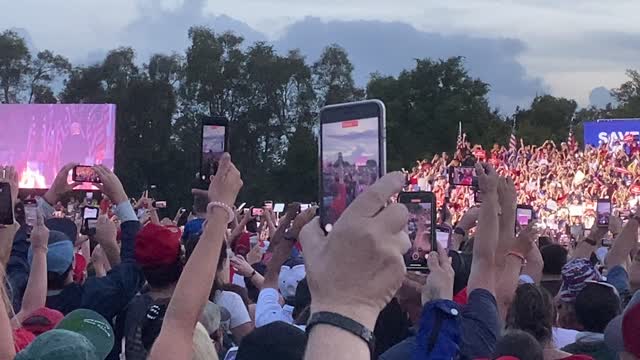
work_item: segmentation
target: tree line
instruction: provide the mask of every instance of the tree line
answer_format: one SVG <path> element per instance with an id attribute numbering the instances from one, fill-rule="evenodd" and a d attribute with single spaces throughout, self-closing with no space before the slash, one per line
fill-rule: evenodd
<path id="1" fill-rule="evenodd" d="M 184 190 L 196 184 L 200 153 L 200 116 L 224 115 L 230 122 L 230 149 L 235 162 L 242 170 L 245 185 L 239 199 L 255 204 L 268 199 L 283 201 L 317 201 L 317 147 L 318 111 L 323 105 L 370 98 L 380 98 L 387 106 L 387 154 L 389 170 L 411 167 L 416 159 L 454 149 L 460 120 L 471 141 L 488 147 L 495 143 L 506 145 L 513 123 L 517 122 L 517 135 L 526 142 L 540 144 L 546 140 L 564 141 L 572 126 L 580 142 L 582 122 L 599 118 L 637 116 L 640 112 L 640 73 L 628 70 L 629 81 L 612 91 L 618 105 L 600 109 L 593 107 L 578 110 L 574 100 L 544 95 L 535 97 L 528 109 L 517 109 L 513 115 L 503 115 L 489 105 L 487 98 L 491 85 L 469 75 L 462 57 L 443 59 L 416 59 L 414 68 L 404 70 L 397 77 L 372 73 L 365 89 L 357 87 L 353 79 L 353 66 L 346 51 L 336 44 L 326 47 L 320 57 L 311 62 L 295 49 L 285 54 L 276 52 L 272 46 L 262 41 L 245 46 L 243 38 L 232 33 L 217 33 L 206 27 L 192 27 L 189 31 L 189 45 L 183 53 L 156 54 L 147 59 L 137 59 L 134 48 L 122 47 L 109 51 L 102 61 L 89 65 L 74 65 L 65 57 L 47 50 L 32 54 L 22 37 L 10 30 L 0 33 L 0 102 L 5 103 L 115 103 L 117 109 L 116 171 L 129 191 L 136 194 L 155 184 L 158 198 L 166 199 L 172 207 L 191 202 Z"/>

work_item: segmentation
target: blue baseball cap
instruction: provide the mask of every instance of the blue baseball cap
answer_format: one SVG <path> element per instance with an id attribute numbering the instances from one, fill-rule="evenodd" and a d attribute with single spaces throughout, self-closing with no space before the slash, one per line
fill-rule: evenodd
<path id="1" fill-rule="evenodd" d="M 62 233 L 51 231 L 49 238 L 49 242 L 47 256 L 47 271 L 62 275 L 72 264 L 74 256 L 74 247 L 72 242 Z M 28 252 L 28 262 L 31 267 L 33 260 L 33 250 L 30 245 Z M 52 234 L 56 238 L 55 242 L 52 243 Z M 59 240 L 61 235 L 67 239 L 63 240 Z"/>

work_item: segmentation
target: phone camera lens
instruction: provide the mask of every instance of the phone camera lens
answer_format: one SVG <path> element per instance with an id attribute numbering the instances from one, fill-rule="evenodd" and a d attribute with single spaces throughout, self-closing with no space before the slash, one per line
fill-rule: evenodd
<path id="1" fill-rule="evenodd" d="M 333 227 L 332 224 L 326 224 L 325 226 L 325 230 L 328 234 L 329 231 L 330 233 Z"/>

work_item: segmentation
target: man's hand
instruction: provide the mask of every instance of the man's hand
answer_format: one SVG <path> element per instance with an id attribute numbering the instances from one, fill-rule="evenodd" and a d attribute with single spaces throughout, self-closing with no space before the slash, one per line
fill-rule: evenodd
<path id="1" fill-rule="evenodd" d="M 427 278 L 426 283 L 422 291 L 422 303 L 425 304 L 430 301 L 442 299 L 447 300 L 452 300 L 453 296 L 453 289 L 455 273 L 452 267 L 452 259 L 447 255 L 446 251 L 438 246 L 438 251 L 432 251 L 429 255 L 427 260 L 430 273 Z"/>
<path id="2" fill-rule="evenodd" d="M 532 222 L 520 232 L 519 232 L 511 250 L 525 257 L 528 255 L 531 250 L 535 245 L 535 241 L 538 239 L 540 232 L 537 222 Z"/>
<path id="3" fill-rule="evenodd" d="M 129 201 L 126 193 L 118 177 L 109 169 L 102 165 L 98 165 L 93 167 L 93 168 L 98 175 L 102 183 L 97 185 L 101 190 L 105 194 L 111 199 L 113 203 L 117 205 L 125 201 Z"/>
<path id="4" fill-rule="evenodd" d="M 310 206 L 310 207 L 298 214 L 295 218 L 289 232 L 290 235 L 295 238 L 299 238 L 298 237 L 303 227 L 307 224 L 313 219 L 315 215 L 317 210 L 317 206 Z"/>
<path id="5" fill-rule="evenodd" d="M 478 177 L 478 182 L 479 188 L 484 196 L 488 196 L 497 193 L 498 182 L 499 178 L 494 168 L 488 164 L 480 163 L 476 163 L 475 167 Z"/>
<path id="6" fill-rule="evenodd" d="M 219 201 L 231 207 L 234 205 L 237 195 L 243 185 L 240 172 L 231 161 L 231 157 L 228 153 L 224 153 L 220 159 L 217 174 L 210 177 L 211 181 L 208 192 L 208 197 L 210 201 Z"/>
<path id="7" fill-rule="evenodd" d="M 503 214 L 513 214 L 514 219 L 517 205 L 517 194 L 514 183 L 512 179 L 507 177 L 501 177 L 497 188 L 500 205 Z"/>
<path id="8" fill-rule="evenodd" d="M 31 232 L 29 240 L 34 250 L 37 248 L 47 249 L 48 242 L 50 230 L 45 226 L 44 217 L 40 209 L 37 209 L 36 223 Z"/>
<path id="9" fill-rule="evenodd" d="M 117 228 L 114 222 L 109 219 L 108 216 L 103 214 L 99 216 L 96 225 L 96 231 L 95 238 L 98 243 L 101 244 L 109 242 L 116 243 L 117 233 Z"/>
<path id="10" fill-rule="evenodd" d="M 64 166 L 57 175 L 52 184 L 49 190 L 44 194 L 43 199 L 52 206 L 56 204 L 60 199 L 63 195 L 73 190 L 73 188 L 82 184 L 77 182 L 68 183 L 68 179 L 69 173 L 74 167 L 78 165 L 77 163 L 69 163 Z"/>
<path id="11" fill-rule="evenodd" d="M 303 228 L 300 237 L 304 250 L 307 276 L 313 301 L 311 307 L 312 312 L 325 311 L 336 312 L 353 319 L 372 329 L 380 310 L 388 303 L 402 283 L 406 271 L 403 255 L 411 246 L 408 235 L 404 230 L 408 219 L 408 212 L 404 204 L 391 204 L 385 207 L 389 199 L 403 188 L 405 180 L 402 172 L 392 172 L 380 179 L 352 202 L 336 223 L 332 231 L 326 236 L 317 217 Z"/>
<path id="12" fill-rule="evenodd" d="M 456 226 L 467 232 L 476 226 L 480 210 L 480 206 L 475 206 L 468 209 L 464 214 L 461 219 Z"/>
<path id="13" fill-rule="evenodd" d="M 252 266 L 241 256 L 240 255 L 236 255 L 230 259 L 230 263 L 239 275 L 243 276 L 244 277 L 250 277 L 254 270 Z"/>

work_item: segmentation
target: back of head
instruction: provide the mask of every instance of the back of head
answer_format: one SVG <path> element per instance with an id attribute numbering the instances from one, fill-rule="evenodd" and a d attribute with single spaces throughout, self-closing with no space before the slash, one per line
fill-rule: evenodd
<path id="1" fill-rule="evenodd" d="M 193 360 L 218 360 L 217 352 L 213 343 L 211 340 L 207 331 L 201 323 L 197 323 L 193 336 Z"/>
<path id="2" fill-rule="evenodd" d="M 140 230 L 136 236 L 135 249 L 135 256 L 137 263 L 141 266 L 147 281 L 153 288 L 162 288 L 168 286 L 177 282 L 182 272 L 183 266 L 181 255 L 181 245 L 180 241 L 181 233 L 177 227 L 170 226 L 170 227 L 153 224 L 148 224 Z"/>
<path id="3" fill-rule="evenodd" d="M 510 356 L 522 360 L 544 360 L 542 345 L 530 334 L 526 332 L 518 330 L 509 330 L 497 341 L 495 350 L 492 359 L 497 359 L 501 357 Z"/>
<path id="4" fill-rule="evenodd" d="M 553 300 L 550 294 L 545 289 L 533 284 L 523 284 L 518 287 L 514 298 L 509 309 L 507 316 L 507 328 L 525 331 L 532 335 L 543 345 L 552 340 L 552 329 L 555 317 Z"/>
<path id="5" fill-rule="evenodd" d="M 557 244 L 552 244 L 541 247 L 540 251 L 544 262 L 543 274 L 552 275 L 560 275 L 563 267 L 566 263 L 568 254 L 567 250 L 561 245 Z"/>
<path id="6" fill-rule="evenodd" d="M 584 329 L 586 331 L 597 333 L 603 333 L 609 322 L 621 312 L 621 306 L 620 299 L 614 287 L 606 283 L 593 282 L 589 282 L 576 298 L 575 305 L 575 309 L 577 320 Z"/>
<path id="7" fill-rule="evenodd" d="M 209 201 L 208 197 L 198 194 L 194 194 L 193 211 L 196 215 L 199 215 L 206 214 L 207 208 Z"/>
<path id="8" fill-rule="evenodd" d="M 282 322 L 274 322 L 256 329 L 248 335 L 244 337 L 240 345 L 236 356 L 236 360 L 252 360 L 256 359 L 267 360 L 303 360 L 307 339 L 306 334 L 298 328 L 292 325 Z"/>

